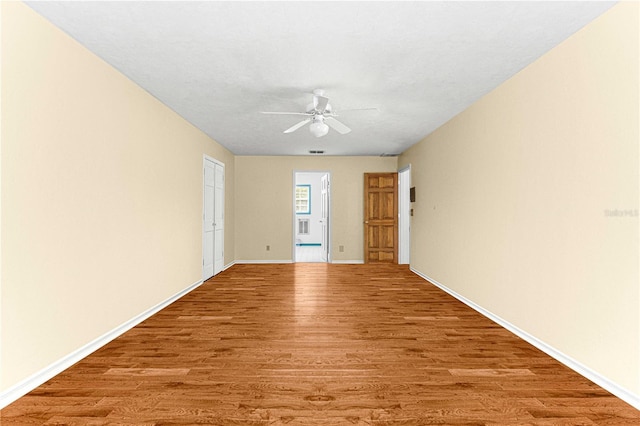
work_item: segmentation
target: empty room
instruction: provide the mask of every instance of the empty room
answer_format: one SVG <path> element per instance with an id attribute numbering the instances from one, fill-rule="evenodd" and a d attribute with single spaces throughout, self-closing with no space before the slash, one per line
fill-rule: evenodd
<path id="1" fill-rule="evenodd" d="M 1 2 L 0 135 L 0 425 L 423 425 L 640 425 L 640 3 L 592 1 L 550 2 L 475 1 L 375 2 L 152 2 Z"/>

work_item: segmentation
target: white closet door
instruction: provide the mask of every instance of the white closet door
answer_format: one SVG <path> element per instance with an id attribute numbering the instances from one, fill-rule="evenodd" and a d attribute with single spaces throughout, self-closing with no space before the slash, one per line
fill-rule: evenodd
<path id="1" fill-rule="evenodd" d="M 215 163 L 209 160 L 205 159 L 204 164 L 204 183 L 203 206 L 203 281 L 214 275 L 214 249 L 215 243 L 214 222 L 215 180 Z"/>
<path id="2" fill-rule="evenodd" d="M 224 267 L 224 191 L 225 175 L 224 166 L 219 164 L 215 164 L 214 217 L 214 275 L 222 271 Z"/>
<path id="3" fill-rule="evenodd" d="M 224 164 L 205 157 L 203 172 L 204 179 L 203 202 L 203 280 L 210 278 L 223 270 L 224 266 L 224 194 L 225 172 Z"/>

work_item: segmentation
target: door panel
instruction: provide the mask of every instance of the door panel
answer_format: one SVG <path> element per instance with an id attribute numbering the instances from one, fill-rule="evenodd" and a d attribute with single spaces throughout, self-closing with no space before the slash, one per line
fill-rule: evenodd
<path id="1" fill-rule="evenodd" d="M 379 226 L 379 247 L 382 249 L 393 249 L 395 245 L 394 243 L 395 237 L 395 226 Z"/>
<path id="2" fill-rule="evenodd" d="M 365 173 L 365 198 L 364 226 L 365 246 L 365 263 L 397 263 L 398 225 L 398 198 L 397 173 Z"/>
<path id="3" fill-rule="evenodd" d="M 368 173 L 369 176 L 368 181 L 369 188 L 376 189 L 395 189 L 397 184 L 397 173 L 392 173 L 396 176 L 391 176 L 390 177 L 391 173 L 385 173 L 386 174 L 376 173 Z"/>
<path id="4" fill-rule="evenodd" d="M 368 238 L 367 247 L 369 249 L 374 249 L 378 246 L 379 236 L 379 227 L 377 226 L 368 226 L 367 229 Z"/>
<path id="5" fill-rule="evenodd" d="M 369 237 L 368 246 L 369 248 L 392 249 L 394 248 L 395 232 L 395 226 L 383 225 L 376 226 L 368 226 Z"/>

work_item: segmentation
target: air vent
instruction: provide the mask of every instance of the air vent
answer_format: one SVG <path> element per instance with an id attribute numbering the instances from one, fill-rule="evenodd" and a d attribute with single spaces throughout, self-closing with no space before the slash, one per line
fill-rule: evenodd
<path id="1" fill-rule="evenodd" d="M 324 154 L 325 151 L 323 150 L 311 150 L 310 149 L 309 154 L 318 155 Z"/>
<path id="2" fill-rule="evenodd" d="M 398 154 L 393 154 L 383 153 L 379 156 L 382 157 L 396 157 L 400 155 Z"/>
<path id="3" fill-rule="evenodd" d="M 309 235 L 309 219 L 304 218 L 306 219 L 298 219 L 298 234 L 301 235 Z"/>

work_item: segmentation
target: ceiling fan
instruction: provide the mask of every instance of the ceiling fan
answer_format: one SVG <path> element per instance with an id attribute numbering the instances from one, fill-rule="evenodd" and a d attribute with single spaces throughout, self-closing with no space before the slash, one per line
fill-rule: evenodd
<path id="1" fill-rule="evenodd" d="M 325 136 L 328 132 L 330 127 L 342 135 L 351 132 L 351 129 L 339 121 L 335 119 L 338 115 L 333 111 L 331 105 L 328 103 L 329 99 L 325 95 L 325 91 L 320 89 L 313 90 L 313 102 L 307 106 L 307 111 L 302 113 L 294 112 L 261 112 L 265 114 L 290 115 L 300 115 L 308 117 L 302 121 L 285 130 L 283 133 L 291 133 L 308 123 L 311 123 L 309 129 L 312 134 L 317 137 Z M 363 108 L 359 109 L 344 110 L 346 111 L 363 110 L 377 110 L 377 108 Z"/>

